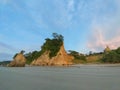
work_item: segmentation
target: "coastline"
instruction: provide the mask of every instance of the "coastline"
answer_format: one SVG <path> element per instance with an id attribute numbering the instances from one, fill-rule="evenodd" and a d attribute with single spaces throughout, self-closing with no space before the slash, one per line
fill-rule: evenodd
<path id="1" fill-rule="evenodd" d="M 80 67 L 84 66 L 88 67 L 86 66 L 91 67 L 120 67 L 120 63 L 111 64 L 109 63 L 97 63 L 99 64 L 95 63 L 86 63 L 84 64 L 75 64 L 69 65 L 65 66 L 67 65 L 64 66 L 60 65 L 56 66 L 58 65 L 54 66 L 37 66 L 25 65 L 25 67 Z M 6 67 L 8 66 L 0 65 L 0 67 Z"/>
<path id="2" fill-rule="evenodd" d="M 104 63 L 100 64 L 102 63 L 96 64 L 88 63 L 86 64 L 75 64 L 70 66 L 77 67 L 86 66 L 90 66 L 94 67 L 92 66 L 98 67 L 96 66 L 105 67 L 120 67 L 120 63 L 112 64 L 107 63 L 109 64 L 102 64 Z"/>

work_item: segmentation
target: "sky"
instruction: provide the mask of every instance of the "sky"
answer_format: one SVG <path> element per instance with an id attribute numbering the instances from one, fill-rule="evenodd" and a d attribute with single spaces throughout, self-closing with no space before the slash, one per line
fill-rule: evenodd
<path id="1" fill-rule="evenodd" d="M 26 53 L 36 50 L 40 50 L 41 49 L 41 45 L 45 42 L 45 38 L 51 38 L 53 33 L 55 32 L 64 36 L 64 45 L 66 50 L 73 50 L 77 51 L 81 53 L 87 53 L 90 51 L 96 52 L 100 52 L 104 50 L 104 48 L 108 45 L 111 49 L 115 49 L 119 47 L 120 45 L 120 0 L 0 0 L 0 60 L 12 60 L 13 55 L 19 52 L 24 49 Z"/>

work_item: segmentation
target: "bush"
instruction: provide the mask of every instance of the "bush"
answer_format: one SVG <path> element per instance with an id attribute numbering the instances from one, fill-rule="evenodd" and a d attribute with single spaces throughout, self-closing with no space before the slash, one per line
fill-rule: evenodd
<path id="1" fill-rule="evenodd" d="M 110 51 L 109 53 L 105 53 L 102 59 L 102 62 L 109 63 L 120 63 L 120 48 L 118 48 L 118 49 Z"/>
<path id="2" fill-rule="evenodd" d="M 73 57 L 77 60 L 84 60 L 85 62 L 86 58 L 84 54 L 78 54 L 80 53 L 75 51 L 69 50 L 69 54 L 73 56 L 75 56 Z"/>

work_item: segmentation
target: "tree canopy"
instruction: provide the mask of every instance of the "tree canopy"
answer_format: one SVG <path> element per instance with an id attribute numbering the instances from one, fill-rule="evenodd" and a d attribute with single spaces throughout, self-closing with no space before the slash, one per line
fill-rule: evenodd
<path id="1" fill-rule="evenodd" d="M 49 57 L 51 58 L 55 56 L 56 56 L 56 55 L 63 43 L 63 36 L 56 33 L 54 33 L 53 34 L 52 33 L 53 39 L 48 38 L 44 40 L 46 40 L 46 41 L 41 47 L 41 53 L 45 53 L 43 52 L 48 51 L 50 52 Z"/>
<path id="2" fill-rule="evenodd" d="M 102 62 L 109 63 L 120 63 L 120 46 L 119 48 L 115 50 L 111 50 L 109 53 L 105 53 L 102 59 Z"/>
<path id="3" fill-rule="evenodd" d="M 86 60 L 86 58 L 84 54 L 80 54 L 79 52 L 71 50 L 69 50 L 69 54 L 73 56 L 74 56 L 75 59 L 80 60 Z"/>
<path id="4" fill-rule="evenodd" d="M 47 51 L 49 51 L 49 57 L 51 58 L 57 55 L 57 53 L 62 45 L 63 43 L 64 37 L 60 34 L 54 33 L 52 34 L 53 38 L 52 39 L 48 38 L 45 39 L 45 43 L 41 46 L 41 50 L 40 51 L 36 51 L 30 52 L 26 54 L 25 55 L 26 59 L 27 57 L 27 63 L 30 64 L 33 60 L 38 58 L 39 57 L 44 53 Z"/>

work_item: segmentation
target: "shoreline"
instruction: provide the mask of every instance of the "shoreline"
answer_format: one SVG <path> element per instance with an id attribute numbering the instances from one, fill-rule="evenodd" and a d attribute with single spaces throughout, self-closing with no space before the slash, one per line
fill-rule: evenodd
<path id="1" fill-rule="evenodd" d="M 100 64 L 102 63 L 96 64 L 89 63 L 85 64 L 75 64 L 70 66 L 76 67 L 87 66 L 94 66 L 98 67 L 96 66 L 107 67 L 115 67 L 119 66 L 120 68 L 120 63 L 112 64 L 102 64 L 104 63 Z"/>
<path id="2" fill-rule="evenodd" d="M 106 64 L 102 63 L 97 64 L 91 63 L 87 63 L 85 64 L 76 64 L 64 66 L 60 65 L 62 66 L 58 65 L 59 66 L 55 65 L 57 66 L 35 66 L 27 65 L 24 67 L 79 67 L 86 66 L 87 68 L 87 66 L 91 67 L 89 66 L 94 67 L 120 67 L 120 63 L 110 64 L 109 62 L 108 64 L 104 63 Z M 6 67 L 8 66 L 4 66 L 0 65 L 0 67 Z"/>

